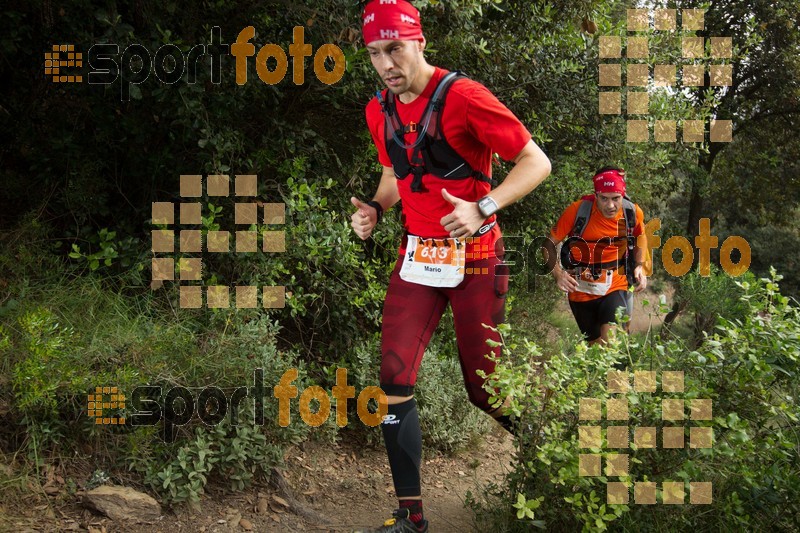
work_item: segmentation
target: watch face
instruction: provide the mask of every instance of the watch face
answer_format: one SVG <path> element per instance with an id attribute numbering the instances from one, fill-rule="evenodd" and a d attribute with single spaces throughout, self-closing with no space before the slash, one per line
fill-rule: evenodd
<path id="1" fill-rule="evenodd" d="M 487 217 L 492 215 L 497 209 L 497 205 L 494 200 L 489 197 L 483 197 L 478 203 L 479 208 L 482 214 Z"/>

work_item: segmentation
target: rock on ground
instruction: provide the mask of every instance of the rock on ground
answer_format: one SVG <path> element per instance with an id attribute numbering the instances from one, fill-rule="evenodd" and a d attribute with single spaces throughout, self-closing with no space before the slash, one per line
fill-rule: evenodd
<path id="1" fill-rule="evenodd" d="M 141 522 L 155 522 L 161 515 L 161 507 L 155 499 L 148 495 L 128 487 L 114 486 L 101 486 L 88 492 L 83 496 L 86 504 L 116 521 Z"/>

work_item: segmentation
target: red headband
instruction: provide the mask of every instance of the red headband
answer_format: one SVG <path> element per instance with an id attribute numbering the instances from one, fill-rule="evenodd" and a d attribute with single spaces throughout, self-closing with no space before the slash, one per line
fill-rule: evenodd
<path id="1" fill-rule="evenodd" d="M 594 189 L 596 193 L 619 193 L 624 195 L 626 190 L 625 173 L 622 171 L 611 169 L 596 174 L 593 179 L 594 185 Z"/>
<path id="2" fill-rule="evenodd" d="M 405 0 L 373 0 L 366 5 L 362 21 L 362 28 L 363 38 L 366 45 L 378 40 L 424 40 L 422 31 L 419 12 L 415 7 Z"/>

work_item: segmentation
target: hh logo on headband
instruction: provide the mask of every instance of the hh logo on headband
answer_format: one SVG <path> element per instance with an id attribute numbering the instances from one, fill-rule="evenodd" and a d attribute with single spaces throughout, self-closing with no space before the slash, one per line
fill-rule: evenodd
<path id="1" fill-rule="evenodd" d="M 380 35 L 382 39 L 398 39 L 399 37 L 399 31 L 397 30 L 389 30 L 383 29 L 381 30 L 380 31 Z"/>
<path id="2" fill-rule="evenodd" d="M 401 21 L 407 23 L 411 24 L 415 24 L 416 22 L 414 18 L 404 14 L 401 14 Z"/>
<path id="3" fill-rule="evenodd" d="M 375 13 L 372 13 L 363 18 L 363 22 L 364 24 L 368 24 L 369 23 L 374 22 L 375 18 Z"/>

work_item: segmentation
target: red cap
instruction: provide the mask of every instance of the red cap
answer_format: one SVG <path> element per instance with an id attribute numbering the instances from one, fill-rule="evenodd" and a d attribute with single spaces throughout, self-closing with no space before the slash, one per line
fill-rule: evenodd
<path id="1" fill-rule="evenodd" d="M 362 22 L 362 28 L 363 38 L 366 45 L 378 40 L 424 40 L 419 11 L 411 4 L 404 0 L 373 0 L 365 6 Z"/>
<path id="2" fill-rule="evenodd" d="M 625 174 L 624 170 L 609 169 L 596 174 L 593 179 L 594 185 L 594 189 L 596 193 L 619 193 L 624 195 L 626 190 Z"/>

